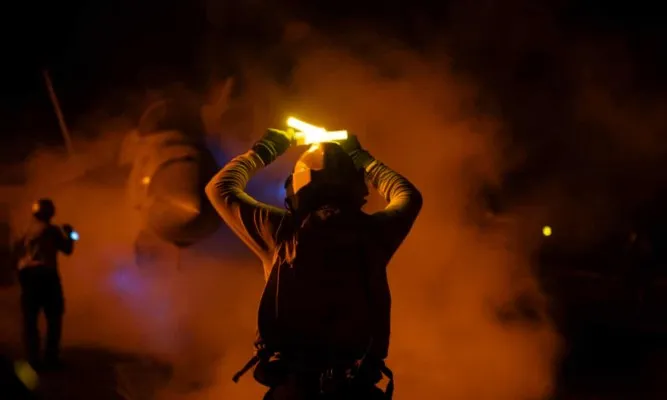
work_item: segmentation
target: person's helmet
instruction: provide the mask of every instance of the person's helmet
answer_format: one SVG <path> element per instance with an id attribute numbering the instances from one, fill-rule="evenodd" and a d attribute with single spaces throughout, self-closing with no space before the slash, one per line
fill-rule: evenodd
<path id="1" fill-rule="evenodd" d="M 365 182 L 363 169 L 357 169 L 351 157 L 337 143 L 329 142 L 322 143 L 313 144 L 310 149 L 303 153 L 297 162 L 292 174 L 288 177 L 285 183 L 286 197 L 286 206 L 291 211 L 308 211 L 323 205 L 362 207 L 369 192 Z"/>
<path id="2" fill-rule="evenodd" d="M 43 198 L 34 202 L 32 206 L 32 212 L 34 216 L 41 220 L 48 220 L 52 218 L 55 214 L 55 206 L 52 200 L 47 198 Z"/>

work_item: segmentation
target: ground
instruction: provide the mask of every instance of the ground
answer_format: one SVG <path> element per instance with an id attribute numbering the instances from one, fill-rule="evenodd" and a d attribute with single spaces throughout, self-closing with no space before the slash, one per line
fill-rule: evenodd
<path id="1" fill-rule="evenodd" d="M 641 325 L 624 318 L 615 320 L 607 315 L 580 307 L 578 314 L 571 313 L 567 323 L 561 323 L 563 335 L 568 339 L 556 394 L 552 399 L 575 400 L 635 400 L 667 399 L 667 335 L 648 329 L 635 329 Z M 172 400 L 189 398 L 192 393 L 206 393 L 205 383 L 189 378 L 167 362 L 152 354 L 129 353 L 101 347 L 77 345 L 64 347 L 63 356 L 66 367 L 63 371 L 40 374 L 40 386 L 36 392 L 43 400 L 81 400 L 97 399 L 122 400 L 149 399 Z M 21 359 L 18 288 L 0 288 L 0 355 L 8 361 Z M 214 394 L 196 394 L 195 399 L 223 399 L 238 395 L 238 399 L 260 399 L 262 390 L 248 375 L 242 383 Z M 0 399 L 20 397 L 7 397 L 4 380 L 0 385 Z M 240 368 L 244 352 L 240 350 L 241 358 L 231 363 L 231 369 Z M 225 378 L 231 378 L 232 370 L 222 373 Z M 397 393 L 401 393 L 401 379 L 397 383 Z M 404 393 L 397 398 L 406 398 Z"/>
<path id="2" fill-rule="evenodd" d="M 63 359 L 67 366 L 61 371 L 40 374 L 40 381 L 36 393 L 44 400 L 80 400 L 97 399 L 101 400 L 146 399 L 153 398 L 158 392 L 167 390 L 172 373 L 170 366 L 148 355 L 134 354 L 125 354 L 108 349 L 91 347 L 68 347 L 63 350 Z M 0 290 L 0 354 L 11 360 L 19 360 L 22 356 L 20 342 L 18 318 L 18 295 L 16 287 Z"/>

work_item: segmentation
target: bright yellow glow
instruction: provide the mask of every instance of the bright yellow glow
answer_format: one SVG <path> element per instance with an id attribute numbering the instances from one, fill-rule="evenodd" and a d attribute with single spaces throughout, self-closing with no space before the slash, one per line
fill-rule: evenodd
<path id="1" fill-rule="evenodd" d="M 549 226 L 544 226 L 542 230 L 543 235 L 546 237 L 551 236 L 552 234 L 552 228 Z"/>
<path id="2" fill-rule="evenodd" d="M 150 183 L 151 179 L 149 176 L 145 176 L 144 178 L 143 176 L 142 183 L 144 185 L 148 185 Z"/>
<path id="3" fill-rule="evenodd" d="M 321 131 L 325 131 L 324 127 L 319 127 L 312 125 L 293 117 L 289 117 L 287 121 L 287 126 L 303 132 Z"/>
<path id="4" fill-rule="evenodd" d="M 297 132 L 295 135 L 298 142 L 306 145 L 324 142 L 329 142 L 339 140 L 343 140 L 347 138 L 347 131 L 310 131 L 308 132 Z"/>
<path id="5" fill-rule="evenodd" d="M 348 135 L 347 131 L 343 130 L 339 131 L 327 131 L 323 128 L 312 125 L 292 117 L 291 117 L 286 121 L 288 126 L 298 131 L 294 134 L 298 144 L 312 144 L 316 143 L 347 139 Z"/>

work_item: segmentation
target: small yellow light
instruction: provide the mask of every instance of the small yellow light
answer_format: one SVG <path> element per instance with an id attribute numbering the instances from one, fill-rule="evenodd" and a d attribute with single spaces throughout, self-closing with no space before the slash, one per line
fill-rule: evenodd
<path id="1" fill-rule="evenodd" d="M 548 237 L 552 235 L 552 228 L 549 226 L 545 226 L 542 228 L 542 232 L 545 237 Z"/>
<path id="2" fill-rule="evenodd" d="M 143 177 L 141 182 L 142 182 L 143 185 L 147 185 L 149 184 L 151 180 L 150 176 L 146 176 L 144 177 Z"/>
<path id="3" fill-rule="evenodd" d="M 39 383 L 39 379 L 37 374 L 31 366 L 27 362 L 23 361 L 16 361 L 14 364 L 14 370 L 16 375 L 19 379 L 25 386 L 27 388 L 32 391 L 37 387 Z"/>

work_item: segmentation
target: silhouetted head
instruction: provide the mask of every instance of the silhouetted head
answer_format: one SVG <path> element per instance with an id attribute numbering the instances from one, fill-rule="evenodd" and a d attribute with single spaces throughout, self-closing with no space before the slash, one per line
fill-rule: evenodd
<path id="1" fill-rule="evenodd" d="M 310 149 L 303 153 L 297 162 L 292 173 L 285 182 L 286 196 L 285 204 L 292 213 L 306 214 L 325 206 L 330 206 L 342 209 L 359 209 L 365 204 L 368 191 L 364 177 L 364 171 L 356 168 L 352 159 L 337 143 L 325 142 L 312 145 Z"/>
<path id="2" fill-rule="evenodd" d="M 55 214 L 55 206 L 52 200 L 47 198 L 43 198 L 34 202 L 32 206 L 32 211 L 34 216 L 39 220 L 44 222 L 48 222 L 52 219 Z"/>

